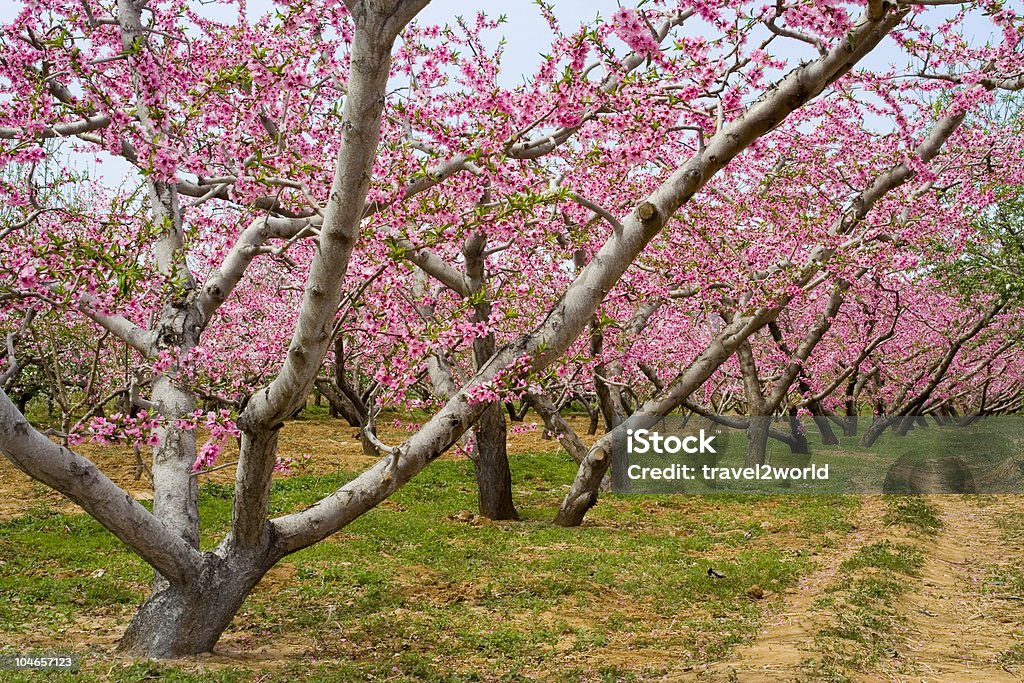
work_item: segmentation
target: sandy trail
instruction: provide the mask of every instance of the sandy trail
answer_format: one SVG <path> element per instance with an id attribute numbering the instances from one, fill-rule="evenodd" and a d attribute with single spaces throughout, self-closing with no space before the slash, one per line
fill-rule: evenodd
<path id="1" fill-rule="evenodd" d="M 810 610 L 813 604 L 836 579 L 840 565 L 862 547 L 885 540 L 916 543 L 925 553 L 925 562 L 911 589 L 899 599 L 899 611 L 908 624 L 906 644 L 899 654 L 905 665 L 899 668 L 907 674 L 846 672 L 852 680 L 872 681 L 889 680 L 911 683 L 984 683 L 1024 681 L 1024 669 L 1001 663 L 1000 654 L 1014 644 L 1012 633 L 1021 629 L 1024 613 L 1018 600 L 999 595 L 987 582 L 991 569 L 1023 560 L 1022 549 L 1005 540 L 994 520 L 1022 505 L 1011 497 L 988 497 L 983 501 L 970 497 L 936 495 L 927 498 L 944 522 L 940 533 L 930 539 L 912 538 L 898 529 L 883 526 L 885 507 L 880 495 L 867 497 L 854 517 L 855 528 L 838 551 L 826 554 L 819 569 L 786 595 L 783 606 L 769 615 L 762 633 L 752 642 L 737 648 L 726 661 L 716 663 L 695 674 L 696 681 L 814 681 L 801 664 L 814 654 L 814 636 L 829 615 Z"/>
<path id="2" fill-rule="evenodd" d="M 994 520 L 1013 504 L 1007 497 L 996 499 L 992 504 L 983 506 L 974 498 L 938 494 L 928 498 L 943 520 L 943 528 L 938 536 L 922 543 L 927 556 L 917 587 L 900 602 L 903 612 L 913 626 L 906 654 L 917 670 L 905 680 L 926 683 L 961 683 L 965 681 L 980 683 L 1024 680 L 1023 672 L 1000 663 L 1000 654 L 1013 644 L 1011 633 L 1021 627 L 1020 608 L 987 585 L 989 570 L 996 566 L 1021 561 L 1021 551 L 1005 541 Z"/>

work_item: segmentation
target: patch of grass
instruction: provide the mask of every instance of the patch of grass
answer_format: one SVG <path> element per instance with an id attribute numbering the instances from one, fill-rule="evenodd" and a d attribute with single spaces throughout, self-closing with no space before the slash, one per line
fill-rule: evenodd
<path id="1" fill-rule="evenodd" d="M 879 669 L 898 674 L 902 665 L 899 654 L 905 640 L 907 625 L 897 609 L 898 599 L 913 586 L 911 579 L 918 576 L 925 559 L 923 550 L 915 544 L 884 540 L 861 548 L 839 566 L 839 579 L 828 590 L 827 595 L 815 604 L 815 609 L 829 617 L 814 636 L 816 655 L 804 661 L 803 668 L 811 680 L 844 683 L 855 680 L 855 673 L 879 674 Z M 932 507 L 920 496 L 886 496 L 885 527 L 898 526 L 906 528 L 915 536 L 934 535 L 941 526 L 941 521 Z"/>
<path id="2" fill-rule="evenodd" d="M 897 657 L 905 635 L 905 625 L 896 608 L 896 600 L 907 588 L 906 580 L 896 580 L 882 576 L 852 578 L 841 593 L 818 602 L 817 609 L 827 609 L 831 617 L 828 624 L 815 634 L 816 656 L 805 660 L 803 667 L 813 680 L 842 681 L 848 680 L 851 672 L 868 672 L 884 661 L 887 665 Z"/>
<path id="3" fill-rule="evenodd" d="M 104 528 L 86 515 L 64 516 L 38 506 L 23 516 L 0 526 L 0 610 L 0 632 L 27 632 L 41 627 L 59 632 L 77 618 L 93 614 L 97 618 L 123 615 L 135 606 L 150 577 L 143 563 Z"/>
<path id="4" fill-rule="evenodd" d="M 929 505 L 925 499 L 919 496 L 905 495 L 886 497 L 887 511 L 882 521 L 886 526 L 901 525 L 920 535 L 928 536 L 936 534 L 942 526 L 942 521 L 938 516 L 933 506 Z"/>
<path id="5" fill-rule="evenodd" d="M 562 680 L 640 680 L 717 659 L 756 632 L 765 602 L 747 596 L 754 584 L 770 596 L 780 594 L 811 568 L 813 553 L 848 531 L 856 499 L 821 496 L 606 496 L 582 528 L 566 529 L 549 523 L 576 468 L 557 454 L 515 456 L 512 460 L 521 523 L 492 523 L 473 516 L 476 496 L 471 462 L 439 460 L 390 499 L 326 541 L 295 554 L 270 572 L 244 605 L 219 647 L 226 651 L 257 652 L 295 644 L 272 665 L 229 666 L 132 664 L 106 660 L 103 650 L 85 648 L 83 671 L 63 680 L 307 680 L 510 681 L 552 677 Z M 108 642 L 122 631 L 148 590 L 151 571 L 102 527 L 84 515 L 65 516 L 41 508 L 0 527 L 0 640 L 22 644 L 87 641 L 98 633 Z M 276 479 L 272 491 L 273 515 L 303 508 L 350 479 L 354 472 Z M 233 492 L 230 486 L 205 482 L 200 489 L 203 548 L 212 547 L 228 527 Z M 709 566 L 726 576 L 720 580 L 708 576 Z"/>
<path id="6" fill-rule="evenodd" d="M 1002 565 L 991 568 L 987 584 L 996 593 L 1014 600 L 1024 600 L 1024 568 L 1015 565 L 1011 566 Z"/>
<path id="7" fill-rule="evenodd" d="M 883 541 L 859 549 L 855 554 L 842 563 L 840 570 L 847 573 L 870 568 L 903 574 L 909 576 L 915 576 L 924 562 L 924 554 L 916 545 Z"/>
<path id="8" fill-rule="evenodd" d="M 1020 643 L 1000 653 L 1000 658 L 1001 663 L 1011 665 L 1019 665 L 1024 664 L 1024 643 Z"/>
<path id="9" fill-rule="evenodd" d="M 3 671 L 3 680 L 7 683 L 34 683 L 44 679 L 49 683 L 96 683 L 113 680 L 135 683 L 158 680 L 174 683 L 247 683 L 258 679 L 254 672 L 239 668 L 212 669 L 208 668 L 201 671 L 189 671 L 173 666 L 156 663 L 114 664 L 107 663 L 103 664 L 97 660 L 84 661 L 81 670 L 73 672 L 45 671 Z M 320 680 L 345 680 L 341 678 L 331 679 L 325 678 Z"/>
<path id="10" fill-rule="evenodd" d="M 1024 544 L 1024 512 L 1013 511 L 1002 515 L 997 519 L 997 523 L 1005 540 L 1011 543 L 1020 544 Z"/>

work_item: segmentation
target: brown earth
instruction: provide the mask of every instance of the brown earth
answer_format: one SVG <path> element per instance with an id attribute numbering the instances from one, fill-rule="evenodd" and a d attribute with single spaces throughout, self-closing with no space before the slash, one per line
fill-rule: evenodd
<path id="1" fill-rule="evenodd" d="M 341 469 L 359 471 L 375 462 L 376 458 L 364 454 L 355 429 L 338 419 L 299 419 L 286 422 L 279 439 L 279 455 L 295 462 L 292 474 L 325 474 Z M 22 515 L 36 505 L 45 504 L 63 513 L 81 512 L 80 508 L 60 494 L 31 479 L 12 466 L 6 459 L 0 457 L 0 522 Z M 145 473 L 140 480 L 136 478 L 136 461 L 133 449 L 126 447 L 85 443 L 75 447 L 76 451 L 92 460 L 109 477 L 139 500 L 152 500 L 152 494 Z M 554 452 L 561 448 L 557 440 L 543 438 L 543 427 L 539 418 L 531 414 L 523 422 L 512 426 L 518 433 L 510 433 L 508 452 L 512 455 L 527 453 Z M 200 480 L 226 484 L 234 481 L 238 447 L 228 445 L 220 457 L 217 471 L 200 474 Z M 378 435 L 384 443 L 397 445 L 409 437 L 417 423 L 382 421 L 378 426 Z M 586 437 L 587 419 L 580 417 L 569 417 L 569 422 L 585 442 L 590 443 L 597 437 Z M 453 450 L 443 457 L 449 459 L 463 457 Z"/>
<path id="2" fill-rule="evenodd" d="M 799 679 L 802 662 L 808 657 L 808 650 L 820 625 L 821 617 L 811 610 L 812 605 L 836 579 L 840 565 L 860 548 L 876 541 L 883 528 L 884 507 L 881 496 L 866 496 L 853 518 L 854 529 L 843 540 L 840 547 L 823 556 L 816 571 L 806 576 L 795 586 L 787 591 L 784 601 L 769 614 L 759 636 L 752 642 L 737 648 L 728 660 L 712 665 L 695 674 L 698 681 L 791 681 Z"/>
<path id="3" fill-rule="evenodd" d="M 981 506 L 974 500 L 957 496 L 931 496 L 931 502 L 938 510 L 944 524 L 942 533 L 926 544 L 927 558 L 922 569 L 919 587 L 900 603 L 904 612 L 914 627 L 908 643 L 908 656 L 920 668 L 920 674 L 909 680 L 931 683 L 992 683 L 1024 680 L 1024 668 L 1005 665 L 1000 662 L 1000 654 L 1015 643 L 1010 635 L 1021 628 L 1023 615 L 1014 600 L 1022 600 L 1024 596 L 1003 596 L 992 590 L 988 582 L 990 568 L 1020 563 L 1022 547 L 1008 543 L 993 522 L 993 517 L 1020 508 L 1020 500 L 1012 496 L 999 496 L 992 505 Z"/>

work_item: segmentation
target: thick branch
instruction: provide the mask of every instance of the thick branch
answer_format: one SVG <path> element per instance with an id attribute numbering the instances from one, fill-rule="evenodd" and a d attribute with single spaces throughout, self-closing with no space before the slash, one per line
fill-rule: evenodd
<path id="1" fill-rule="evenodd" d="M 264 244 L 272 238 L 293 239 L 308 230 L 312 230 L 312 221 L 308 219 L 285 219 L 266 217 L 259 217 L 244 229 L 219 267 L 209 275 L 198 297 L 198 308 L 204 324 L 208 323 L 216 309 L 224 302 L 244 275 L 246 269 L 261 251 Z"/>
<path id="2" fill-rule="evenodd" d="M 277 429 L 285 418 L 306 399 L 333 338 L 334 320 L 341 299 L 343 279 L 358 236 L 380 136 L 381 121 L 390 69 L 392 44 L 405 23 L 427 4 L 427 0 L 397 0 L 370 2 L 354 1 L 347 3 L 357 25 L 352 45 L 349 87 L 343 110 L 343 137 L 338 154 L 333 181 L 301 305 L 300 312 L 284 364 L 271 385 L 254 395 L 238 420 L 239 428 L 256 436 Z M 241 547 L 264 546 L 269 527 L 266 520 L 268 495 L 274 457 L 273 448 L 243 449 L 237 471 L 234 516 L 231 543 Z M 252 496 L 250 492 L 259 490 L 260 496 Z"/>
<path id="3" fill-rule="evenodd" d="M 543 420 L 547 431 L 555 434 L 561 444 L 577 464 L 581 464 L 588 451 L 587 447 L 579 438 L 575 431 L 562 416 L 557 408 L 548 396 L 541 392 L 530 392 L 524 398 Z"/>

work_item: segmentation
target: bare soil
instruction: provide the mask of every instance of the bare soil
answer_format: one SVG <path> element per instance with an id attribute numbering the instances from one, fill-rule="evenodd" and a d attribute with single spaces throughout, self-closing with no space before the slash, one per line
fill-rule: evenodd
<path id="1" fill-rule="evenodd" d="M 822 616 L 811 610 L 812 605 L 836 580 L 840 565 L 859 549 L 876 541 L 883 530 L 882 518 L 885 512 L 881 496 L 866 496 L 854 517 L 854 530 L 844 538 L 841 546 L 819 558 L 817 571 L 807 575 L 794 587 L 787 592 L 782 603 L 773 606 L 758 637 L 753 641 L 735 649 L 728 660 L 715 664 L 695 673 L 696 679 L 703 681 L 792 681 L 801 679 L 802 663 L 808 656 L 815 634 L 819 628 Z"/>
<path id="2" fill-rule="evenodd" d="M 943 532 L 926 546 L 928 551 L 918 588 L 900 604 L 913 626 L 908 653 L 920 671 L 920 678 L 911 679 L 935 683 L 959 683 L 965 681 L 982 683 L 1024 680 L 1024 669 L 1000 663 L 1000 654 L 1013 645 L 1012 632 L 1020 630 L 1022 617 L 1020 606 L 1015 601 L 1022 596 L 1000 596 L 987 584 L 990 568 L 1020 562 L 1022 548 L 1008 543 L 993 522 L 993 516 L 1020 507 L 1020 500 L 1012 496 L 1000 496 L 993 504 L 982 507 L 969 497 L 949 496 L 931 496 L 931 502 L 939 511 L 944 524 Z"/>
<path id="3" fill-rule="evenodd" d="M 279 455 L 296 463 L 291 472 L 297 474 L 327 474 L 341 469 L 359 472 L 375 462 L 378 458 L 364 454 L 356 430 L 341 420 L 315 419 L 291 420 L 283 427 L 279 439 Z M 63 513 L 81 512 L 80 508 L 60 494 L 30 478 L 15 468 L 4 457 L 0 460 L 0 522 L 22 515 L 36 505 L 45 504 Z M 85 443 L 75 447 L 76 451 L 93 461 L 107 476 L 139 500 L 152 500 L 152 494 L 146 474 L 136 479 L 136 460 L 133 450 L 127 447 Z M 510 425 L 509 454 L 556 452 L 561 448 L 557 440 L 544 438 L 542 422 L 530 413 L 523 423 Z M 234 481 L 238 447 L 228 445 L 221 455 L 217 465 L 228 465 L 207 474 L 200 474 L 200 480 L 226 484 Z M 397 445 L 407 439 L 418 424 L 405 421 L 391 421 L 378 424 L 378 435 L 384 443 Z M 597 438 L 586 434 L 588 419 L 573 416 L 567 419 L 586 444 Z M 442 458 L 449 459 L 465 457 L 451 451 Z"/>

